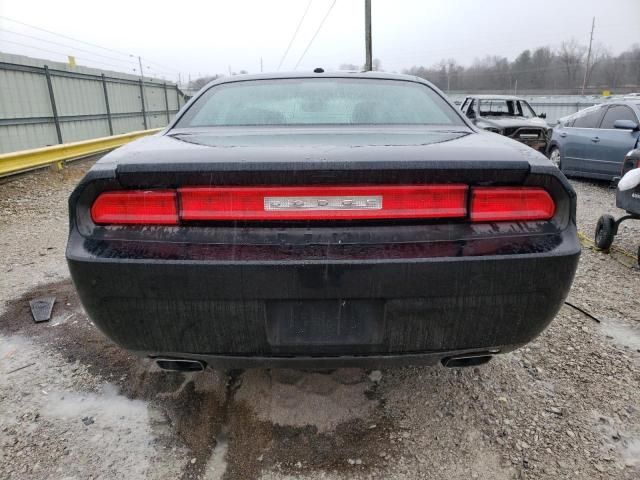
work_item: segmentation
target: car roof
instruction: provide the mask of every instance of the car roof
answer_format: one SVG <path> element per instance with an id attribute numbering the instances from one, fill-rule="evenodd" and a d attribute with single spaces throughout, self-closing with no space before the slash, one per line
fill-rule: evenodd
<path id="1" fill-rule="evenodd" d="M 297 71 L 293 72 L 280 72 L 253 74 L 245 74 L 221 77 L 207 84 L 203 89 L 205 89 L 212 85 L 253 80 L 299 79 L 308 78 L 354 78 L 371 79 L 400 80 L 424 83 L 434 87 L 430 82 L 420 77 L 410 75 L 375 71 L 323 71 L 319 73 L 312 71 Z"/>
<path id="2" fill-rule="evenodd" d="M 484 94 L 480 94 L 478 95 L 467 95 L 467 98 L 474 98 L 482 100 L 524 100 L 520 97 L 519 97 L 511 95 L 494 95 Z"/>
<path id="3" fill-rule="evenodd" d="M 612 98 L 600 103 L 599 103 L 582 108 L 576 112 L 570 114 L 559 118 L 558 121 L 565 121 L 571 118 L 580 114 L 586 110 L 593 109 L 600 107 L 606 107 L 612 105 L 626 105 L 630 107 L 640 114 L 640 98 L 628 97 L 627 98 L 621 97 L 616 98 Z"/>

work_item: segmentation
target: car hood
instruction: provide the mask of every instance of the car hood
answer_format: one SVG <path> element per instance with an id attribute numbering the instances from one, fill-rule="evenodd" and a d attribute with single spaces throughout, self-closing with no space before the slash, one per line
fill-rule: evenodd
<path id="1" fill-rule="evenodd" d="M 405 163 L 431 161 L 439 162 L 464 161 L 512 162 L 519 161 L 542 163 L 547 161 L 544 156 L 518 142 L 483 131 L 475 132 L 465 127 L 452 130 L 422 128 L 369 128 L 365 129 L 345 128 L 232 128 L 193 130 L 173 130 L 147 137 L 130 143 L 104 156 L 97 165 L 116 164 L 120 169 L 128 166 L 192 164 L 277 164 L 320 164 L 326 167 L 330 164 L 350 165 L 360 162 L 398 162 Z"/>
<path id="2" fill-rule="evenodd" d="M 513 127 L 527 127 L 548 128 L 548 125 L 545 120 L 538 118 L 525 119 L 521 117 L 481 117 L 478 121 L 478 126 L 482 128 L 480 124 L 484 123 L 490 126 L 502 129 L 502 128 Z"/>

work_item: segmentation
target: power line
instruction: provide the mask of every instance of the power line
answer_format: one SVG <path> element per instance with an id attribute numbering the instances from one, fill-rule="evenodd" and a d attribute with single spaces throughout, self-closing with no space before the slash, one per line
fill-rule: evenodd
<path id="1" fill-rule="evenodd" d="M 52 31 L 4 16 L 0 15 L 0 18 L 8 21 L 53 35 L 86 45 L 128 57 L 136 57 L 135 55 L 93 43 L 88 42 Z M 178 71 L 170 67 L 152 61 L 145 58 L 148 63 L 153 63 L 158 66 L 172 70 L 177 73 Z"/>
<path id="2" fill-rule="evenodd" d="M 312 1 L 313 0 L 309 0 L 309 1 L 303 14 L 299 21 L 297 26 L 283 55 L 279 63 L 278 67 L 278 71 L 279 71 L 292 45 L 307 14 L 311 5 Z"/>
<path id="3" fill-rule="evenodd" d="M 176 73 L 180 73 L 179 70 L 173 68 L 148 59 L 147 57 L 142 57 L 144 58 L 146 63 L 150 63 L 157 66 L 158 67 L 160 67 L 164 69 L 168 69 L 171 72 Z"/>
<path id="4" fill-rule="evenodd" d="M 117 50 L 88 42 L 84 41 L 71 37 L 55 32 L 39 27 L 0 15 L 0 18 L 34 29 L 41 31 L 64 38 L 80 43 L 98 48 L 129 57 L 130 54 Z"/>
<path id="5" fill-rule="evenodd" d="M 87 53 L 96 56 L 103 58 L 109 59 L 120 62 L 132 63 L 132 60 L 126 60 L 106 55 L 99 54 L 91 51 L 49 40 L 43 38 L 17 32 L 5 29 L 0 27 L 0 31 L 11 34 L 39 41 L 41 41 L 78 51 Z"/>
<path id="6" fill-rule="evenodd" d="M 3 43 L 8 43 L 45 52 L 51 53 L 63 56 L 68 58 L 68 53 L 48 49 L 41 47 L 36 46 L 8 40 L 3 40 Z M 121 65 L 118 65 L 106 62 L 99 61 L 82 57 L 75 57 L 79 60 L 81 60 L 100 64 L 113 67 L 120 69 L 125 68 Z"/>
<path id="7" fill-rule="evenodd" d="M 321 22 L 313 36 L 296 64 L 293 70 L 297 69 L 304 57 L 314 41 L 335 5 L 337 0 L 334 0 Z"/>
<path id="8" fill-rule="evenodd" d="M 9 40 L 4 40 L 1 42 L 11 44 L 26 48 L 49 53 L 62 56 L 64 57 L 68 57 L 68 53 L 49 49 L 38 46 L 25 44 L 26 43 L 17 42 Z M 82 61 L 91 63 L 95 63 L 101 65 L 109 67 L 113 67 L 120 72 L 129 70 L 136 71 L 136 68 L 132 67 L 130 69 L 126 69 L 123 65 L 119 65 L 111 63 L 88 58 L 75 56 L 75 58 Z M 160 77 L 162 72 L 154 69 L 152 70 L 150 69 L 151 74 L 155 77 Z"/>

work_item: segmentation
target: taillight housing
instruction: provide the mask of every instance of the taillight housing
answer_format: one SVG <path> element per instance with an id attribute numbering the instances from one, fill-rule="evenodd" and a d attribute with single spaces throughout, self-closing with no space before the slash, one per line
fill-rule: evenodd
<path id="1" fill-rule="evenodd" d="M 520 221 L 548 220 L 552 218 L 555 212 L 555 203 L 547 191 L 541 188 L 533 187 L 477 187 L 472 189 L 470 207 L 470 221 L 477 222 Z"/>
<path id="2" fill-rule="evenodd" d="M 464 185 L 381 185 L 377 186 L 263 187 L 187 187 L 178 189 L 181 205 L 181 219 L 187 221 L 212 220 L 251 220 L 258 221 L 281 220 L 336 220 L 462 218 L 466 215 L 466 199 L 468 187 Z"/>
<path id="3" fill-rule="evenodd" d="M 91 207 L 91 217 L 96 224 L 141 225 L 177 225 L 179 221 L 177 205 L 177 192 L 173 190 L 138 190 L 128 191 L 114 191 L 101 193 Z"/>
<path id="4" fill-rule="evenodd" d="M 433 219 L 482 222 L 550 220 L 555 214 L 555 200 L 541 187 L 472 187 L 462 184 L 438 184 L 432 185 L 271 186 L 215 187 L 193 186 L 160 190 L 130 190 L 102 192 L 91 206 L 91 217 L 97 225 L 175 225 L 193 222 L 244 221 L 376 220 Z"/>

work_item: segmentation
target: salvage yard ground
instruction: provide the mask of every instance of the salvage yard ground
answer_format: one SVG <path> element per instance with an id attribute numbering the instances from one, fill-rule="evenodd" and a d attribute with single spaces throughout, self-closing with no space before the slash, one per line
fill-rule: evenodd
<path id="1" fill-rule="evenodd" d="M 594 315 L 601 323 L 566 305 L 550 327 L 528 347 L 500 357 L 481 367 L 463 370 L 428 367 L 370 371 L 347 369 L 324 372 L 261 370 L 185 374 L 161 372 L 146 360 L 133 358 L 109 342 L 88 320 L 71 285 L 63 256 L 67 230 L 67 196 L 92 162 L 84 160 L 59 172 L 39 171 L 0 183 L 0 462 L 0 479 L 110 479 L 133 478 L 168 479 L 400 478 L 459 479 L 640 479 L 640 271 L 629 255 L 600 253 L 585 245 L 569 302 Z M 577 180 L 579 229 L 590 237 L 601 213 L 622 214 L 614 208 L 614 192 L 605 185 Z M 51 294 L 57 297 L 51 322 L 36 325 L 29 316 L 28 299 Z M 635 256 L 640 238 L 640 222 L 624 222 L 614 244 Z"/>

